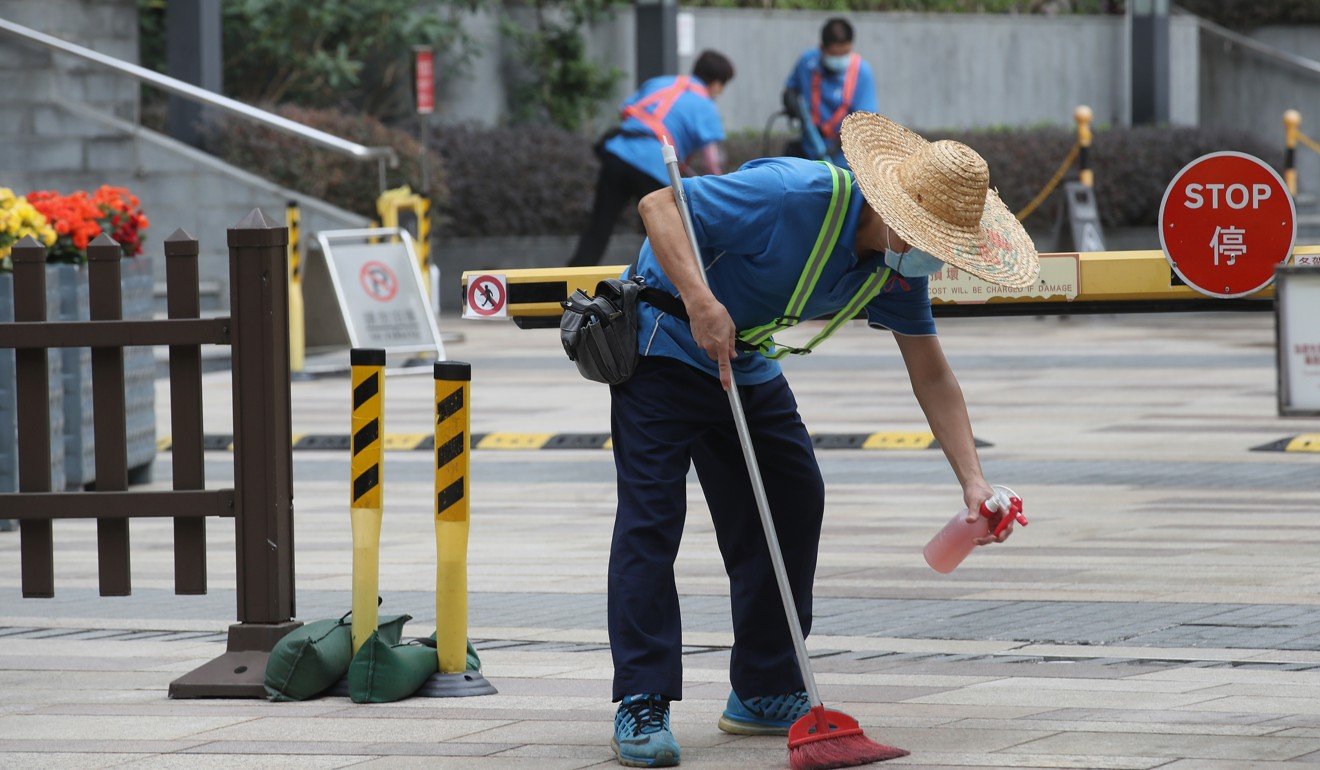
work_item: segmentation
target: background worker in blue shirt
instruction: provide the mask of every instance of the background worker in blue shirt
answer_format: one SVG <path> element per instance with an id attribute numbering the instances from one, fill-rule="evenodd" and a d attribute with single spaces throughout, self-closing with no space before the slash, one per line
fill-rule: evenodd
<path id="1" fill-rule="evenodd" d="M 817 160 L 828 159 L 838 166 L 847 168 L 847 161 L 840 147 L 839 131 L 845 117 L 854 112 L 874 112 L 878 109 L 872 67 L 853 50 L 854 30 L 845 18 L 833 18 L 822 27 L 820 48 L 811 48 L 802 54 L 786 81 L 784 99 L 789 114 L 800 118 L 803 135 L 800 140 L 790 143 L 785 154 Z"/>
<path id="2" fill-rule="evenodd" d="M 962 392 L 941 350 L 930 308 L 926 279 L 948 264 L 997 284 L 1020 288 L 1035 284 L 1040 266 L 1031 239 L 989 186 L 989 170 L 980 155 L 956 141 L 929 142 L 879 115 L 858 112 L 844 122 L 841 142 L 856 175 L 823 163 L 791 158 L 753 160 L 733 174 L 683 180 L 710 288 L 703 283 L 670 189 L 647 195 L 639 206 L 648 236 L 634 270 L 650 286 L 678 296 L 668 312 L 644 301 L 638 320 L 639 364 L 629 380 L 611 387 L 611 418 L 618 500 L 608 573 L 608 622 L 614 668 L 613 699 L 619 703 L 612 744 L 622 764 L 649 767 L 678 765 L 680 748 L 669 726 L 669 703 L 682 697 L 682 637 L 674 567 L 686 516 L 686 475 L 695 464 L 729 578 L 734 639 L 729 672 L 732 689 L 718 727 L 734 734 L 782 734 L 809 709 L 725 389 L 737 382 L 803 629 L 810 632 L 813 582 L 826 492 L 811 441 L 774 352 L 738 352 L 736 341 L 766 325 L 792 324 L 786 313 L 804 293 L 803 320 L 833 313 L 846 320 L 864 310 L 871 327 L 892 331 L 918 402 L 959 483 L 958 493 L 970 512 L 994 496 L 982 473 Z M 854 395 L 866 395 L 867 382 L 849 383 Z M 799 290 L 807 272 L 816 275 L 810 288 Z"/>
<path id="3" fill-rule="evenodd" d="M 601 165 L 589 223 L 568 266 L 585 266 L 598 264 L 607 246 L 617 219 L 625 206 L 668 183 L 668 176 L 662 160 L 660 146 L 663 137 L 674 146 L 680 159 L 686 159 L 699 150 L 704 151 L 704 165 L 709 173 L 718 174 L 722 171 L 718 145 L 725 137 L 722 120 L 714 102 L 734 76 L 733 64 L 719 52 L 703 51 L 694 63 L 691 76 L 662 76 L 648 80 L 623 105 L 620 125 L 605 135 L 596 147 Z"/>

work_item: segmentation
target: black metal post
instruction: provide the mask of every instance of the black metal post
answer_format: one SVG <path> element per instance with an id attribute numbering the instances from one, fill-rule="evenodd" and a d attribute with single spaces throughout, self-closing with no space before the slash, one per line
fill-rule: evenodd
<path id="1" fill-rule="evenodd" d="M 654 77 L 677 74 L 678 66 L 677 41 L 677 0 L 637 0 L 635 7 L 635 31 L 637 86 Z"/>
<path id="2" fill-rule="evenodd" d="M 221 0 L 168 0 L 166 12 L 167 75 L 219 94 L 223 92 Z M 168 131 L 171 136 L 192 146 L 201 146 L 202 107 L 195 102 L 172 95 L 169 99 Z"/>
<path id="3" fill-rule="evenodd" d="M 1131 121 L 1133 125 L 1166 124 L 1170 121 L 1170 45 L 1169 0 L 1130 0 L 1128 4 L 1130 25 L 1131 79 Z"/>

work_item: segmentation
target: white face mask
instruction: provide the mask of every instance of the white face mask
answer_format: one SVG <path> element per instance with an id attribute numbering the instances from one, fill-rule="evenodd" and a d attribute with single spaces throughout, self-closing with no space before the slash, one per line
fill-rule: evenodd
<path id="1" fill-rule="evenodd" d="M 944 265 L 942 261 L 923 251 L 910 247 L 906 251 L 901 253 L 893 250 L 890 245 L 890 237 L 891 231 L 886 224 L 886 239 L 885 264 L 900 275 L 907 278 L 927 277 L 940 271 Z"/>
<path id="2" fill-rule="evenodd" d="M 821 54 L 821 64 L 824 69 L 831 72 L 840 73 L 846 71 L 850 63 L 851 58 L 851 54 L 845 54 L 838 56 L 833 56 Z"/>

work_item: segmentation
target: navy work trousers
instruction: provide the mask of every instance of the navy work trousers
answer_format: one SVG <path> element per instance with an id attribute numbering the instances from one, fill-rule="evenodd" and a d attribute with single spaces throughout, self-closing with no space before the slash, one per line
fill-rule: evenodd
<path id="1" fill-rule="evenodd" d="M 803 686 L 727 397 L 717 379 L 674 358 L 643 356 L 634 377 L 612 389 L 612 435 L 618 487 L 618 502 L 608 573 L 608 621 L 614 668 L 613 696 L 616 701 L 629 694 L 656 693 L 677 701 L 682 695 L 681 618 L 673 568 L 686 516 L 686 476 L 694 463 L 711 513 L 730 585 L 734 639 L 730 675 L 733 688 L 742 698 L 791 692 Z M 766 383 L 739 388 L 804 632 L 811 628 L 812 589 L 824 502 L 824 486 L 812 446 L 788 383 L 782 376 Z"/>

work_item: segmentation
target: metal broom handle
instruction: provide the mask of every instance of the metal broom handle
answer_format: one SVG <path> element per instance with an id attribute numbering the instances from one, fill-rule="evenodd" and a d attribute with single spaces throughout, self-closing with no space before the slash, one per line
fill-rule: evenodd
<path id="1" fill-rule="evenodd" d="M 798 616 L 766 494 L 736 383 L 727 391 L 733 418 L 748 471 L 785 613 L 805 687 L 812 707 L 819 707 L 822 703 L 812 669 L 801 626 Z M 706 270 L 697 241 L 674 147 L 666 140 L 662 140 L 662 150 L 676 204 L 692 251 L 697 263 L 702 281 L 708 285 Z"/>

